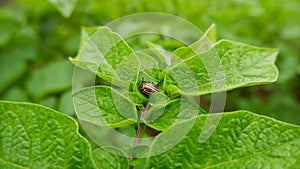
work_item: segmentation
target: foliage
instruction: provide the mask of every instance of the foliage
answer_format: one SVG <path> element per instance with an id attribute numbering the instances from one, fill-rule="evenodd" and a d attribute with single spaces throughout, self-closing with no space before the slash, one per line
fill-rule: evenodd
<path id="1" fill-rule="evenodd" d="M 276 64 L 281 72 L 277 83 L 272 85 L 241 89 L 229 92 L 227 96 L 229 101 L 226 107 L 228 111 L 239 109 L 245 109 L 258 112 L 285 121 L 299 124 L 300 120 L 297 113 L 299 109 L 299 67 L 300 59 L 298 55 L 299 51 L 299 19 L 300 13 L 298 9 L 299 1 L 295 0 L 289 0 L 284 3 L 278 0 L 254 1 L 249 2 L 243 1 L 193 1 L 183 1 L 179 0 L 173 1 L 135 1 L 121 0 L 113 2 L 106 0 L 100 2 L 92 0 L 78 1 L 71 15 L 67 19 L 62 17 L 48 1 L 18 0 L 2 5 L 0 12 L 1 28 L 0 41 L 1 50 L 0 65 L 1 72 L 0 98 L 6 100 L 14 100 L 41 103 L 49 97 L 55 100 L 51 107 L 57 109 L 61 99 L 63 91 L 57 91 L 49 88 L 50 92 L 37 100 L 33 98 L 27 88 L 31 74 L 56 61 L 65 60 L 70 56 L 74 56 L 79 45 L 80 26 L 90 26 L 103 25 L 112 20 L 131 13 L 151 11 L 164 12 L 177 15 L 190 21 L 201 29 L 205 29 L 212 23 L 217 24 L 219 37 L 256 45 L 274 47 L 280 50 Z M 53 83 L 66 78 L 53 79 Z M 279 104 L 277 98 L 284 98 Z M 47 84 L 40 81 L 42 87 Z M 67 66 L 65 72 L 71 71 Z M 162 45 L 170 45 L 162 41 Z M 204 97 L 202 101 L 211 99 Z M 142 43 L 142 38 L 136 41 Z M 6 64 L 11 62 L 15 64 Z"/>
<path id="2" fill-rule="evenodd" d="M 299 127 L 285 124 L 276 120 L 260 116 L 244 111 L 236 111 L 238 112 L 225 113 L 216 130 L 209 140 L 204 143 L 198 143 L 199 135 L 206 121 L 207 116 L 200 116 L 187 136 L 177 145 L 169 151 L 159 155 L 151 157 L 147 160 L 147 164 L 145 168 L 172 168 L 176 167 L 183 168 L 265 168 L 296 168 L 299 164 Z M 185 128 L 191 121 L 186 122 L 175 125 L 166 132 L 163 133 L 156 138 L 151 150 L 154 151 L 168 145 L 168 138 L 182 128 Z M 221 116 L 221 114 L 217 114 L 213 116 Z"/>
<path id="3" fill-rule="evenodd" d="M 90 147 L 88 143 L 77 131 L 78 127 L 75 120 L 58 112 L 39 105 L 24 103 L 9 102 L 1 101 L 0 104 L 0 110 L 1 114 L 0 117 L 1 123 L 0 127 L 1 143 L 1 157 L 0 164 L 1 168 L 71 168 L 91 168 L 93 164 L 90 158 Z"/>
<path id="4" fill-rule="evenodd" d="M 299 1 L 289 0 L 284 3 L 277 0 L 255 1 L 186 1 L 181 0 L 169 1 L 130 1 L 126 0 L 112 1 L 105 0 L 100 2 L 93 0 L 79 1 L 73 0 L 69 1 L 51 0 L 46 1 L 18 0 L 4 3 L 0 10 L 0 72 L 0 100 L 6 100 L 39 103 L 60 111 L 65 114 L 34 104 L 1 101 L 0 106 L 0 141 L 1 145 L 0 166 L 11 168 L 21 168 L 25 167 L 36 168 L 49 165 L 64 168 L 126 168 L 130 165 L 136 168 L 201 168 L 205 167 L 210 168 L 295 168 L 299 165 L 299 127 L 245 111 L 230 112 L 239 109 L 243 109 L 273 117 L 283 121 L 300 124 L 299 107 L 299 48 Z M 190 49 L 197 47 L 203 42 L 196 42 L 187 48 L 171 39 L 154 36 L 125 39 L 103 27 L 85 28 L 81 30 L 81 26 L 92 26 L 103 25 L 124 15 L 149 11 L 166 12 L 185 18 L 202 29 L 206 29 L 212 23 L 216 24 L 218 31 L 209 27 L 208 36 L 215 43 L 212 50 L 224 58 L 222 63 L 228 87 L 213 88 L 209 85 L 200 86 L 211 81 L 204 68 L 192 64 L 203 65 L 197 57 L 191 57 Z M 90 80 L 94 72 L 98 77 L 95 82 L 101 86 L 85 88 L 74 94 L 76 105 L 86 105 L 75 110 L 86 114 L 77 114 L 80 119 L 92 124 L 95 135 L 102 134 L 98 132 L 99 126 L 105 127 L 110 126 L 123 133 L 133 137 L 138 120 L 136 106 L 141 108 L 149 101 L 153 106 L 143 120 L 146 126 L 162 131 L 149 147 L 131 147 L 132 143 L 122 140 L 109 140 L 124 147 L 106 147 L 96 148 L 90 155 L 90 145 L 78 133 L 76 123 L 68 116 L 76 117 L 72 102 L 71 89 L 73 66 L 68 60 L 68 56 L 75 56 L 79 47 L 83 56 L 71 59 L 74 64 L 88 71 L 81 73 L 79 87 L 89 86 L 94 83 Z M 84 32 L 89 39 L 90 32 L 97 30 L 109 39 L 122 40 L 113 52 L 107 54 L 105 59 L 116 58 L 124 64 L 122 69 L 116 69 L 115 61 L 108 62 L 111 67 L 100 66 L 77 58 L 87 58 L 88 50 L 83 52 Z M 195 123 L 188 135 L 169 151 L 146 159 L 129 160 L 123 157 L 131 155 L 130 147 L 136 154 L 146 153 L 157 154 L 156 150 L 163 149 L 161 145 L 167 146 L 169 137 L 176 139 L 186 126 Z M 230 113 L 211 115 L 205 113 L 211 98 L 209 94 L 221 91 L 228 91 L 226 109 Z M 134 50 L 146 47 L 155 48 L 160 47 L 166 49 L 183 58 L 184 62 L 176 63 L 179 58 L 174 57 L 172 66 L 167 66 L 158 56 L 153 58 L 144 53 L 136 53 Z M 199 135 L 206 119 L 222 117 L 215 131 L 206 143 L 199 143 Z M 138 86 L 143 77 L 160 84 L 160 93 L 154 95 L 150 100 L 139 92 Z M 178 83 L 171 78 L 184 65 L 188 65 L 198 80 L 190 83 L 185 81 Z M 276 62 L 280 73 L 276 84 L 260 86 L 254 86 L 274 82 L 279 74 L 274 63 L 278 49 L 259 48 L 244 43 L 278 48 L 280 52 Z M 201 96 L 202 108 L 185 98 L 177 99 L 178 95 L 191 96 Z M 141 66 L 146 62 L 159 69 L 145 70 Z M 180 114 L 178 106 L 180 102 L 185 104 L 184 114 Z M 120 102 L 127 104 L 117 106 L 110 104 L 118 98 Z M 198 84 L 197 90 L 189 90 L 191 84 Z M 125 63 L 124 54 L 133 56 Z M 217 41 L 215 33 L 221 38 L 230 39 Z M 119 79 L 112 76 L 116 72 L 121 75 Z M 210 54 L 204 53 L 199 56 L 205 58 Z M 105 86 L 111 84 L 119 86 L 112 88 Z M 99 147 L 90 140 L 91 147 Z M 164 68 L 168 74 L 157 70 Z M 178 74 L 178 79 L 182 79 L 183 74 Z M 239 53 L 246 53 L 247 59 Z M 232 65 L 233 60 L 241 61 Z M 197 76 L 198 71 L 205 73 Z M 107 52 L 109 48 L 100 50 Z M 130 92 L 122 90 L 130 88 Z M 111 96 L 104 99 L 103 95 Z M 80 29 L 82 34 L 80 43 Z M 239 88 L 253 86 L 250 88 Z"/>

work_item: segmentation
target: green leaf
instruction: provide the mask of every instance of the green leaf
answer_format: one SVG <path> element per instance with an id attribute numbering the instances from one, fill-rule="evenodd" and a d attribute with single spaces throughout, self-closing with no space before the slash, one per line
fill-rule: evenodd
<path id="1" fill-rule="evenodd" d="M 117 91 L 107 86 L 97 86 L 85 88 L 76 92 L 73 96 L 74 100 L 75 110 L 79 119 L 96 124 L 102 126 L 120 127 L 129 125 L 134 124 L 137 119 L 137 114 L 135 105 L 129 101 L 129 99 L 124 96 Z"/>
<path id="2" fill-rule="evenodd" d="M 71 87 L 72 83 L 73 68 L 74 69 L 72 64 L 66 60 L 62 61 L 58 61 L 50 64 L 35 71 L 30 78 L 27 84 L 27 88 L 31 95 L 36 99 L 38 99 L 48 94 L 60 92 Z"/>
<path id="3" fill-rule="evenodd" d="M 166 169 L 177 168 L 264 168 L 298 168 L 300 157 L 300 126 L 291 125 L 266 117 L 243 111 L 239 111 L 230 113 L 218 114 L 202 115 L 198 117 L 193 127 L 185 138 L 184 138 L 174 147 L 170 150 L 156 156 L 153 156 L 148 159 L 146 168 Z M 159 135 L 154 142 L 151 148 L 152 155 L 157 151 L 169 145 L 184 128 L 189 125 L 191 120 L 173 126 Z M 203 143 L 199 143 L 199 136 L 208 116 L 222 116 L 221 121 L 217 124 L 210 124 L 218 126 L 211 137 Z"/>
<path id="4" fill-rule="evenodd" d="M 138 168 L 143 168 L 146 158 L 144 157 L 148 157 L 149 151 L 150 150 L 148 145 L 145 145 L 142 144 L 138 145 L 132 148 L 131 153 L 134 158 L 130 162 L 130 166 L 134 166 L 135 169 Z"/>
<path id="5" fill-rule="evenodd" d="M 156 92 L 152 94 L 149 97 L 149 104 L 152 106 L 163 105 L 164 107 L 167 103 L 169 99 L 166 95 L 160 92 Z"/>
<path id="6" fill-rule="evenodd" d="M 99 169 L 127 169 L 129 166 L 129 162 L 126 154 L 121 150 L 115 147 L 105 147 L 101 148 L 98 148 L 93 151 L 93 158 L 96 164 Z"/>
<path id="7" fill-rule="evenodd" d="M 159 69 L 163 70 L 165 69 L 167 64 L 166 61 L 167 60 L 172 57 L 168 55 L 170 54 L 160 46 L 156 44 L 154 44 L 150 42 L 147 43 L 147 44 L 149 48 L 153 53 L 151 56 L 157 61 Z"/>
<path id="8" fill-rule="evenodd" d="M 0 101 L 0 141 L 1 145 L 0 154 L 0 168 L 82 168 L 93 168 L 93 164 L 90 157 L 90 147 L 88 143 L 78 132 L 78 127 L 76 121 L 60 113 L 48 108 L 34 104 Z"/>
<path id="9" fill-rule="evenodd" d="M 183 47 L 178 48 L 173 52 L 172 61 L 172 62 L 176 62 L 174 61 L 182 59 L 187 59 L 191 57 L 197 55 L 195 54 L 200 54 L 211 48 L 213 44 L 217 41 L 216 32 L 216 28 L 215 24 L 212 24 L 205 33 L 200 39 L 193 43 L 188 47 L 183 46 Z"/>
<path id="10" fill-rule="evenodd" d="M 187 59 L 176 62 L 168 68 L 164 83 L 165 90 L 167 90 L 169 84 L 176 86 L 180 89 L 182 94 L 195 95 L 202 95 L 217 92 L 231 90 L 240 87 L 250 86 L 268 83 L 276 81 L 278 75 L 278 71 L 274 63 L 278 52 L 276 49 L 260 48 L 226 40 L 222 40 L 217 43 L 208 51 L 197 56 L 189 57 Z"/>
<path id="11" fill-rule="evenodd" d="M 217 37 L 217 28 L 215 24 L 214 24 L 210 25 L 210 26 L 205 33 L 205 35 L 208 39 L 210 41 L 214 43 L 217 42 L 218 38 Z"/>
<path id="12" fill-rule="evenodd" d="M 175 123 L 181 122 L 181 121 L 196 117 L 200 114 L 204 114 L 207 113 L 203 110 L 197 105 L 185 99 L 177 99 L 169 102 L 168 104 L 164 105 L 158 105 L 152 106 L 146 115 L 146 119 L 144 119 L 145 123 L 152 128 L 161 131 L 161 130 L 165 130 Z"/>
<path id="13" fill-rule="evenodd" d="M 20 59 L 17 54 L 13 53 L 8 53 L 3 56 L 0 57 L 0 73 L 1 71 L 0 80 L 0 93 L 11 85 L 24 75 L 24 73 L 26 73 L 27 66 L 26 63 L 24 59 Z"/>
<path id="14" fill-rule="evenodd" d="M 126 88 L 132 80 L 136 80 L 136 76 L 138 73 L 139 67 L 139 63 L 133 51 L 122 38 L 117 33 L 113 32 L 107 27 L 96 27 L 94 28 L 83 28 L 82 33 L 80 51 L 75 59 L 70 58 L 71 61 L 77 66 L 90 71 L 96 74 L 100 77 L 107 81 L 119 86 Z"/>
<path id="15" fill-rule="evenodd" d="M 209 49 L 217 40 L 216 31 L 217 33 L 215 24 L 212 24 L 201 38 L 197 41 L 190 45 L 190 49 L 191 49 L 198 54 L 199 54 Z"/>
<path id="16" fill-rule="evenodd" d="M 132 148 L 131 152 L 133 157 L 137 159 L 141 159 L 141 161 L 144 157 L 148 157 L 149 151 L 149 146 L 147 145 L 140 144 Z M 135 162 L 134 161 L 135 165 L 137 165 L 136 163 L 138 163 L 137 161 Z"/>
<path id="17" fill-rule="evenodd" d="M 137 94 L 132 92 L 130 92 L 129 91 L 128 96 L 131 102 L 135 105 L 139 106 L 143 106 L 143 103 L 147 101 L 147 99 L 142 98 L 144 97 L 139 97 L 141 96 Z"/>
<path id="18" fill-rule="evenodd" d="M 145 80 L 147 76 L 148 77 L 154 81 L 159 81 L 159 69 L 157 61 L 151 56 L 145 53 L 139 52 L 137 52 L 136 55 L 138 60 L 140 64 L 140 73 L 145 74 L 143 75 L 139 75 L 145 77 L 146 75 Z"/>
<path id="19" fill-rule="evenodd" d="M 70 17 L 70 16 L 72 13 L 76 5 L 77 1 L 78 0 L 48 0 L 60 13 L 62 15 L 66 18 Z"/>

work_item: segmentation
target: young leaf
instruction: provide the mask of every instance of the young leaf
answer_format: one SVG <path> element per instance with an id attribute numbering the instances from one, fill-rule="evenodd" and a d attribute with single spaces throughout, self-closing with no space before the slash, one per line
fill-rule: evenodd
<path id="1" fill-rule="evenodd" d="M 216 28 L 215 24 L 212 24 L 201 38 L 197 41 L 190 45 L 190 48 L 198 54 L 207 50 L 217 41 Z"/>
<path id="2" fill-rule="evenodd" d="M 156 44 L 154 44 L 150 42 L 147 43 L 147 44 L 149 48 L 152 52 L 154 54 L 150 55 L 157 61 L 159 69 L 164 70 L 166 66 L 170 64 L 171 60 L 170 62 L 171 57 L 167 51 L 165 50 L 160 46 Z"/>
<path id="3" fill-rule="evenodd" d="M 94 87 L 89 87 L 78 91 L 73 95 L 75 108 L 78 118 L 85 121 L 93 123 L 97 125 L 103 126 L 120 127 L 135 123 L 137 119 L 137 114 L 135 105 L 127 98 L 115 90 L 110 87 L 106 86 L 96 86 Z"/>
<path id="4" fill-rule="evenodd" d="M 200 114 L 203 114 L 207 113 L 203 110 L 197 105 L 191 102 L 184 99 L 177 99 L 171 101 L 167 104 L 161 105 L 154 105 L 154 106 L 150 108 L 149 112 L 147 112 L 146 117 L 147 118 L 143 119 L 148 126 L 157 130 L 165 130 L 175 123 L 181 122 L 181 121 L 196 117 Z"/>
<path id="5" fill-rule="evenodd" d="M 117 33 L 113 32 L 107 27 L 96 27 L 94 28 L 83 28 L 82 33 L 80 51 L 75 59 L 70 58 L 71 61 L 77 66 L 95 73 L 100 77 L 107 81 L 112 83 L 118 86 L 127 87 L 130 81 L 135 78 L 138 73 L 139 67 L 139 63 L 136 57 L 134 52 L 122 38 Z"/>
<path id="6" fill-rule="evenodd" d="M 101 148 L 98 148 L 93 151 L 93 158 L 96 164 L 99 169 L 127 169 L 129 165 L 129 162 L 126 153 L 119 149 L 115 147 L 105 147 Z"/>
<path id="7" fill-rule="evenodd" d="M 244 111 L 239 111 L 222 114 L 216 114 L 202 115 L 198 117 L 194 125 L 186 137 L 181 140 L 175 147 L 159 155 L 150 157 L 145 168 L 169 169 L 174 168 L 262 168 L 298 168 L 300 157 L 300 126 L 291 125 L 270 118 Z M 155 155 L 157 151 L 168 146 L 176 137 L 181 130 L 185 130 L 185 126 L 189 125 L 190 121 L 186 121 L 178 124 L 160 134 L 156 139 L 151 148 L 151 154 Z M 199 136 L 208 116 L 222 116 L 221 121 L 217 124 L 212 124 L 217 126 L 211 137 L 203 143 L 199 143 Z"/>
<path id="8" fill-rule="evenodd" d="M 74 120 L 58 112 L 42 106 L 34 104 L 0 101 L 0 142 L 1 146 L 0 153 L 0 168 L 79 168 L 93 168 L 93 164 L 90 157 L 90 147 L 88 143 L 78 132 L 78 126 Z"/>
<path id="9" fill-rule="evenodd" d="M 142 75 L 143 77 L 146 76 L 145 79 L 151 78 L 153 81 L 158 81 L 159 75 L 159 69 L 157 61 L 149 55 L 145 53 L 141 52 L 137 52 L 136 55 L 138 60 L 140 64 L 140 73 L 144 74 Z"/>
<path id="10" fill-rule="evenodd" d="M 197 54 L 200 54 L 211 48 L 213 44 L 217 41 L 216 31 L 216 27 L 215 24 L 212 24 L 205 33 L 200 39 L 193 43 L 188 47 L 186 47 L 184 46 L 177 49 L 173 52 L 172 61 L 173 62 L 180 59 L 187 59 Z"/>
<path id="11" fill-rule="evenodd" d="M 168 85 L 175 85 L 180 89 L 182 94 L 195 95 L 202 95 L 217 92 L 230 90 L 241 87 L 256 85 L 273 82 L 276 81 L 278 75 L 278 71 L 274 63 L 277 55 L 278 51 L 274 49 L 260 48 L 247 45 L 226 40 L 222 40 L 217 43 L 209 50 L 197 56 L 189 57 L 186 59 L 175 63 L 168 68 L 164 83 L 164 87 L 167 91 Z"/>
<path id="12" fill-rule="evenodd" d="M 142 97 L 139 97 L 141 96 L 133 92 L 128 92 L 127 95 L 130 100 L 134 105 L 139 106 L 143 106 L 143 103 L 147 101 L 147 99 Z"/>

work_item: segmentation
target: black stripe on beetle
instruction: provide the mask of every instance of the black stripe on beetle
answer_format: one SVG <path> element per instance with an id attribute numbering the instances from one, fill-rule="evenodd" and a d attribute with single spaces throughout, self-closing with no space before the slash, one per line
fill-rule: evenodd
<path id="1" fill-rule="evenodd" d="M 144 94 L 149 96 L 154 93 L 158 91 L 157 87 L 152 83 L 148 82 L 143 82 L 140 87 L 141 92 Z"/>

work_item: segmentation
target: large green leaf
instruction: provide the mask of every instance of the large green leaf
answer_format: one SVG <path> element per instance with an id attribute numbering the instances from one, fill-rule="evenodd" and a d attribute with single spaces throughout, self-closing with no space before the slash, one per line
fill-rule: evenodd
<path id="1" fill-rule="evenodd" d="M 71 61 L 77 66 L 95 73 L 98 76 L 118 86 L 127 87 L 131 80 L 135 80 L 137 74 L 139 69 L 139 62 L 136 57 L 133 51 L 122 38 L 117 33 L 113 32 L 107 27 L 97 27 L 93 28 L 83 28 L 82 31 L 81 44 L 79 52 L 75 59 L 70 58 Z"/>
<path id="2" fill-rule="evenodd" d="M 134 123 L 137 119 L 137 114 L 135 105 L 129 101 L 129 99 L 124 96 L 117 91 L 108 86 L 96 86 L 94 87 L 89 87 L 78 91 L 73 95 L 75 108 L 78 117 L 82 120 L 93 123 L 97 125 L 104 126 L 119 127 L 128 125 Z"/>
<path id="3" fill-rule="evenodd" d="M 145 168 L 167 169 L 178 168 L 263 168 L 295 168 L 299 167 L 300 161 L 300 127 L 281 122 L 270 118 L 243 111 L 238 111 L 229 113 L 219 114 L 202 115 L 198 117 L 193 127 L 187 136 L 180 141 L 175 147 L 159 155 L 150 157 Z M 176 139 L 178 134 L 185 130 L 185 127 L 190 125 L 190 121 L 186 121 L 176 125 L 160 134 L 156 139 L 151 148 L 151 153 L 154 154 L 172 143 Z M 218 126 L 211 137 L 203 143 L 199 143 L 199 136 L 208 116 L 222 116 L 221 121 L 217 124 L 210 124 Z"/>
<path id="4" fill-rule="evenodd" d="M 167 69 L 164 85 L 167 89 L 169 85 L 178 87 L 183 94 L 196 95 L 201 95 L 216 92 L 231 90 L 235 88 L 256 85 L 273 82 L 276 81 L 278 75 L 278 71 L 274 63 L 278 52 L 276 49 L 260 48 L 247 45 L 226 40 L 221 40 L 215 44 L 212 48 L 204 53 L 190 57 L 190 55 L 182 60 L 176 62 Z"/>
<path id="5" fill-rule="evenodd" d="M 39 105 L 26 103 L 9 102 L 1 101 L 0 104 L 0 147 L 0 168 L 69 168 L 94 168 L 90 158 L 90 147 L 88 143 L 78 132 L 78 126 L 74 120 L 60 113 L 45 107 Z"/>
<path id="6" fill-rule="evenodd" d="M 95 162 L 99 169 L 127 169 L 129 165 L 129 162 L 126 154 L 121 150 L 115 147 L 105 147 L 101 148 L 98 148 L 93 151 L 93 158 Z"/>

